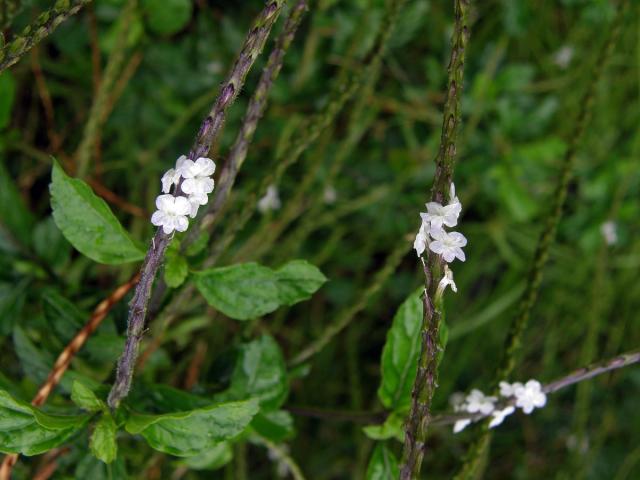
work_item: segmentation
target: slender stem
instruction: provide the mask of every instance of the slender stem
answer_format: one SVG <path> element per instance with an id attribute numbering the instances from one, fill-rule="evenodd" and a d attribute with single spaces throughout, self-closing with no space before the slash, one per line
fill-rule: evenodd
<path id="1" fill-rule="evenodd" d="M 215 221 L 222 210 L 228 199 L 238 173 L 244 163 L 258 123 L 266 110 L 268 95 L 281 70 L 284 58 L 293 40 L 304 14 L 308 7 L 307 0 L 299 0 L 292 9 L 285 23 L 283 31 L 279 36 L 266 64 L 250 102 L 240 130 L 230 151 L 212 200 L 209 204 L 206 214 L 197 228 L 192 229 L 183 243 L 182 248 L 187 248 L 197 237 L 199 232 L 206 229 Z"/>
<path id="2" fill-rule="evenodd" d="M 282 446 L 276 444 L 266 438 L 261 436 L 260 439 L 266 446 L 270 450 L 276 454 L 277 459 L 285 464 L 292 477 L 296 480 L 305 480 L 305 478 L 300 467 L 295 461 Z"/>
<path id="3" fill-rule="evenodd" d="M 369 57 L 364 63 L 365 67 L 358 72 L 352 75 L 344 82 L 339 82 L 335 87 L 326 106 L 319 112 L 312 116 L 296 140 L 289 148 L 283 149 L 284 153 L 277 160 L 275 170 L 270 174 L 265 176 L 257 189 L 245 202 L 246 206 L 229 222 L 230 226 L 221 239 L 216 245 L 205 265 L 210 267 L 226 249 L 254 214 L 257 201 L 265 193 L 269 186 L 278 183 L 288 168 L 297 162 L 306 149 L 331 125 L 346 103 L 355 95 L 370 76 L 372 71 L 376 71 L 380 64 L 402 8 L 407 0 L 391 0 L 388 10 L 384 18 L 384 24 Z M 212 227 L 213 223 L 208 223 L 208 228 Z"/>
<path id="4" fill-rule="evenodd" d="M 42 385 L 33 399 L 31 403 L 35 406 L 40 406 L 44 404 L 50 394 L 60 381 L 62 377 L 67 370 L 73 358 L 99 326 L 113 306 L 123 298 L 137 282 L 139 277 L 135 276 L 112 292 L 109 296 L 97 305 L 88 321 L 74 337 L 60 354 L 56 360 L 46 380 Z M 18 454 L 13 454 L 5 457 L 0 468 L 0 480 L 9 480 L 11 476 L 11 471 L 18 459 Z"/>
<path id="5" fill-rule="evenodd" d="M 92 104 L 82 139 L 76 153 L 77 169 L 77 176 L 83 178 L 87 176 L 89 172 L 91 156 L 95 146 L 99 144 L 101 129 L 107 118 L 108 100 L 119 77 L 122 72 L 130 29 L 133 21 L 137 3 L 137 0 L 129 0 L 125 5 L 120 17 L 121 21 L 120 28 L 106 66 L 104 75 L 96 93 L 94 102 Z"/>
<path id="6" fill-rule="evenodd" d="M 419 476 L 426 443 L 427 430 L 430 418 L 431 403 L 437 384 L 438 355 L 440 348 L 438 341 L 442 313 L 434 304 L 438 282 L 443 266 L 443 259 L 439 256 L 427 251 L 427 259 L 424 264 L 425 282 L 425 293 L 423 297 L 423 319 L 421 333 L 423 339 L 416 378 L 413 388 L 411 409 L 406 423 L 402 465 L 399 477 L 404 480 L 414 479 Z M 465 58 L 469 36 L 468 23 L 469 0 L 454 0 L 454 9 L 455 23 L 451 43 L 451 54 L 448 69 L 448 82 L 444 109 L 440 147 L 436 160 L 436 169 L 431 196 L 432 201 L 444 203 L 451 184 L 457 148 L 456 141 L 461 119 L 460 106 L 464 72 Z"/>
<path id="7" fill-rule="evenodd" d="M 223 85 L 219 95 L 211 110 L 202 123 L 193 146 L 188 157 L 194 160 L 199 157 L 208 155 L 218 137 L 225 119 L 227 109 L 233 102 L 244 84 L 246 76 L 263 48 L 267 38 L 284 5 L 284 0 L 271 0 L 265 6 L 257 18 L 229 75 Z M 115 409 L 123 398 L 127 397 L 130 388 L 138 352 L 144 329 L 146 313 L 154 280 L 172 236 L 164 234 L 162 229 L 158 229 L 145 258 L 141 271 L 141 277 L 130 306 L 128 321 L 127 339 L 124 351 L 119 359 L 115 381 L 108 398 L 108 404 Z"/>
<path id="8" fill-rule="evenodd" d="M 377 294 L 397 267 L 400 262 L 409 249 L 409 242 L 402 241 L 388 256 L 383 267 L 375 274 L 368 287 L 361 293 L 359 298 L 348 308 L 342 312 L 333 323 L 327 326 L 320 337 L 315 340 L 308 346 L 299 352 L 290 362 L 291 366 L 299 365 L 318 353 L 338 334 L 351 323 L 357 314 L 365 308 L 372 297 Z"/>
<path id="9" fill-rule="evenodd" d="M 556 231 L 562 215 L 567 195 L 568 186 L 571 179 L 577 154 L 588 123 L 591 118 L 597 85 L 605 70 L 607 62 L 613 52 L 629 1 L 625 0 L 619 8 L 607 39 L 600 50 L 589 83 L 580 103 L 580 108 L 568 148 L 562 161 L 561 170 L 555 190 L 552 207 L 546 219 L 544 228 L 538 240 L 526 286 L 518 307 L 518 312 L 511 325 L 505 343 L 505 348 L 501 362 L 494 379 L 494 389 L 498 382 L 509 378 L 515 368 L 522 345 L 523 336 L 533 307 L 537 300 L 543 276 L 543 270 L 548 260 L 550 248 L 555 238 Z M 471 447 L 466 460 L 456 479 L 470 479 L 475 477 L 490 444 L 491 431 L 486 427 Z"/>
<path id="10" fill-rule="evenodd" d="M 563 376 L 544 385 L 541 389 L 548 395 L 573 385 L 613 371 L 640 363 L 640 349 L 620 354 L 612 358 L 594 363 Z M 293 415 L 339 421 L 348 421 L 360 423 L 381 423 L 385 421 L 389 413 L 384 411 L 348 411 L 314 407 L 300 407 L 293 406 L 285 408 Z M 452 414 L 445 413 L 433 417 L 429 424 L 433 426 L 440 426 L 451 425 L 462 419 L 470 419 L 476 421 L 483 418 L 482 414 L 457 413 Z"/>
<path id="11" fill-rule="evenodd" d="M 3 47 L 0 51 L 0 73 L 7 68 L 18 62 L 21 57 L 37 44 L 49 35 L 64 21 L 69 17 L 75 14 L 86 4 L 91 0 L 74 0 L 62 1 L 58 0 L 52 8 L 39 15 L 33 24 L 28 26 L 18 35 Z"/>

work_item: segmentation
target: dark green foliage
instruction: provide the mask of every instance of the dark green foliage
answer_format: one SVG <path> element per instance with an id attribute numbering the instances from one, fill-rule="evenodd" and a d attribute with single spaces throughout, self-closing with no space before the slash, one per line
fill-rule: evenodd
<path id="1" fill-rule="evenodd" d="M 154 283 L 131 393 L 114 412 L 105 406 L 117 359 L 124 347 L 131 291 L 115 304 L 74 358 L 43 407 L 28 404 L 49 374 L 57 358 L 107 296 L 136 272 L 155 232 L 150 222 L 162 175 L 192 144 L 265 1 L 138 1 L 125 20 L 125 0 L 95 0 L 54 28 L 38 34 L 27 52 L 20 35 L 54 4 L 40 0 L 10 3 L 0 13 L 5 45 L 15 39 L 19 61 L 0 76 L 0 451 L 33 455 L 61 446 L 53 478 L 272 479 L 292 459 L 308 480 L 397 478 L 407 414 L 421 340 L 423 267 L 410 247 L 432 188 L 441 137 L 454 2 L 406 0 L 392 29 L 387 0 L 313 1 L 285 55 L 280 75 L 265 93 L 267 102 L 227 200 L 209 226 L 202 210 L 186 234 L 175 234 Z M 618 1 L 476 2 L 470 10 L 471 39 L 466 54 L 454 179 L 464 209 L 456 229 L 468 237 L 467 261 L 452 263 L 458 294 L 447 290 L 443 299 L 449 336 L 433 401 L 435 414 L 448 411 L 453 392 L 491 388 L 542 229 L 553 205 L 554 193 L 599 50 L 609 33 Z M 577 143 L 566 198 L 512 379 L 549 381 L 591 361 L 638 347 L 639 333 L 640 202 L 638 64 L 638 6 L 633 4 L 593 95 L 593 115 Z M 485 479 L 583 478 L 639 479 L 638 367 L 630 367 L 550 395 L 546 409 L 510 417 L 496 431 L 483 465 Z M 216 163 L 216 190 L 262 72 L 289 11 L 297 2 L 289 1 L 227 114 L 211 154 Z M 457 473 L 480 424 L 454 436 L 449 426 L 428 429 L 423 478 L 450 479 Z M 49 458 L 21 456 L 13 471 L 16 480 L 34 478 Z M 261 214 L 254 203 L 270 183 L 277 182 L 282 208 Z M 600 229 L 606 221 L 616 222 L 617 242 L 607 245 Z"/>

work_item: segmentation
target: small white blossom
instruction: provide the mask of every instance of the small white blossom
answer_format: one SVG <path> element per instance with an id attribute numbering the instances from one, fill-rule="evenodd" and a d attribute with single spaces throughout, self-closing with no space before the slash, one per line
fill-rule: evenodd
<path id="1" fill-rule="evenodd" d="M 180 170 L 181 174 L 184 178 L 181 187 L 183 192 L 192 195 L 205 195 L 211 193 L 214 188 L 214 180 L 210 177 L 215 171 L 215 164 L 210 158 L 200 157 L 194 162 L 191 160 L 185 160 Z"/>
<path id="2" fill-rule="evenodd" d="M 451 407 L 454 411 L 458 412 L 464 409 L 464 401 L 465 397 L 464 393 L 460 392 L 454 392 L 449 398 L 449 403 Z"/>
<path id="3" fill-rule="evenodd" d="M 540 382 L 532 379 L 522 386 L 517 387 L 514 392 L 516 399 L 516 406 L 522 409 L 525 414 L 529 414 L 536 408 L 540 408 L 546 405 L 546 395 L 542 390 Z"/>
<path id="4" fill-rule="evenodd" d="M 605 222 L 601 226 L 601 233 L 603 236 L 607 245 L 615 245 L 618 240 L 616 223 L 610 220 Z"/>
<path id="5" fill-rule="evenodd" d="M 152 224 L 163 228 L 164 234 L 170 234 L 175 230 L 183 233 L 188 227 L 188 221 L 187 216 L 191 211 L 191 205 L 187 198 L 181 196 L 177 197 L 168 194 L 164 194 L 157 197 L 156 202 L 157 211 L 153 213 L 151 220 Z"/>
<path id="6" fill-rule="evenodd" d="M 555 52 L 553 56 L 553 60 L 556 65 L 562 69 L 566 69 L 569 65 L 573 57 L 574 53 L 574 49 L 569 45 L 565 45 Z"/>
<path id="7" fill-rule="evenodd" d="M 193 194 L 188 196 L 188 200 L 190 204 L 191 208 L 189 215 L 193 218 L 196 216 L 199 208 L 199 206 L 207 204 L 208 198 L 206 194 Z"/>
<path id="8" fill-rule="evenodd" d="M 457 293 L 457 287 L 453 279 L 453 273 L 446 263 L 444 269 L 444 274 L 437 287 L 436 296 L 441 296 L 444 292 L 447 286 L 450 286 L 453 291 Z"/>
<path id="9" fill-rule="evenodd" d="M 513 406 L 508 406 L 501 410 L 494 410 L 491 415 L 492 415 L 492 419 L 489 424 L 489 428 L 494 428 L 502 423 L 506 417 L 514 413 L 515 409 Z"/>
<path id="10" fill-rule="evenodd" d="M 440 228 L 431 228 L 430 234 L 434 241 L 429 243 L 429 249 L 435 253 L 441 255 L 447 263 L 451 263 L 456 258 L 464 262 L 466 259 L 465 255 L 461 247 L 466 246 L 467 240 L 464 235 L 458 232 L 452 232 L 448 233 Z"/>
<path id="11" fill-rule="evenodd" d="M 278 190 L 275 185 L 270 185 L 267 190 L 266 194 L 258 201 L 257 207 L 260 212 L 264 213 L 270 210 L 276 210 L 280 208 L 281 204 L 279 197 Z"/>
<path id="12" fill-rule="evenodd" d="M 442 228 L 443 225 L 450 227 L 456 226 L 461 207 L 459 203 L 456 203 L 444 206 L 437 202 L 430 202 L 426 204 L 427 212 L 420 214 L 424 222 L 429 222 L 433 228 Z"/>
<path id="13" fill-rule="evenodd" d="M 175 168 L 169 169 L 163 176 L 161 180 L 163 193 L 169 193 L 172 186 L 178 184 L 181 177 L 181 173 L 183 165 L 187 158 L 186 156 L 182 155 L 177 159 Z"/>
<path id="14" fill-rule="evenodd" d="M 422 256 L 422 255 L 426 249 L 429 242 L 429 224 L 424 222 L 423 222 L 420 227 L 419 231 L 416 235 L 413 246 L 417 253 L 418 257 Z"/>
<path id="15" fill-rule="evenodd" d="M 453 431 L 454 433 L 458 433 L 465 429 L 471 422 L 471 420 L 469 419 L 461 419 L 456 421 L 453 427 Z"/>
<path id="16" fill-rule="evenodd" d="M 511 397 L 515 395 L 515 389 L 523 386 L 523 384 L 519 382 L 514 382 L 516 383 L 511 384 L 505 381 L 501 381 L 499 384 L 500 388 L 500 395 L 504 397 Z"/>
<path id="17" fill-rule="evenodd" d="M 337 198 L 337 192 L 333 186 L 329 185 L 324 189 L 323 194 L 323 200 L 325 204 L 332 204 L 336 202 Z"/>
<path id="18" fill-rule="evenodd" d="M 210 177 L 215 172 L 216 166 L 212 159 L 204 157 L 198 157 L 196 161 L 185 159 L 177 169 L 185 179 L 200 177 Z"/>
<path id="19" fill-rule="evenodd" d="M 470 413 L 481 413 L 484 415 L 488 415 L 495 410 L 495 406 L 494 405 L 498 398 L 491 396 L 485 396 L 484 393 L 477 389 L 473 389 L 469 395 L 465 398 L 466 411 Z"/>

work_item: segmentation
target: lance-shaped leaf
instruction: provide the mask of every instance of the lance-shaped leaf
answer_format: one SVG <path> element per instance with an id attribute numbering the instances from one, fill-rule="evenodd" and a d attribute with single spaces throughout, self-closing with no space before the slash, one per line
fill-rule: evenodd
<path id="1" fill-rule="evenodd" d="M 399 468 L 398 461 L 391 451 L 382 444 L 378 444 L 375 448 L 367 469 L 366 476 L 366 480 L 394 480 L 399 478 Z"/>
<path id="2" fill-rule="evenodd" d="M 203 408 L 188 411 L 154 415 L 133 414 L 128 418 L 125 427 L 128 432 L 134 434 L 141 434 L 153 449 L 177 456 L 191 456 L 199 454 L 223 441 L 231 439 L 241 433 L 249 424 L 258 411 L 259 407 L 256 400 L 241 401 L 216 404 Z"/>
<path id="3" fill-rule="evenodd" d="M 208 303 L 229 317 L 239 320 L 245 320 L 259 317 L 275 310 L 282 305 L 291 305 L 307 299 L 325 283 L 327 279 L 316 267 L 303 260 L 295 260 L 287 263 L 278 270 L 274 270 L 256 263 L 247 263 L 205 270 L 195 274 L 195 284 Z"/>
<path id="4" fill-rule="evenodd" d="M 239 353 L 232 375 L 230 388 L 215 397 L 219 400 L 243 400 L 256 397 L 262 410 L 273 410 L 281 406 L 288 393 L 288 381 L 284 357 L 278 343 L 270 336 L 264 336 L 258 339 L 240 346 Z"/>
<path id="5" fill-rule="evenodd" d="M 50 186 L 51 202 L 55 223 L 69 242 L 79 251 L 86 256 L 97 262 L 107 264 L 118 264 L 140 260 L 144 257 L 145 253 L 141 246 L 131 238 L 107 205 L 104 200 L 95 195 L 89 186 L 81 180 L 68 177 L 58 163 L 54 161 L 52 172 L 52 182 Z"/>
<path id="6" fill-rule="evenodd" d="M 420 351 L 421 339 L 420 331 L 422 323 L 422 303 L 419 296 L 420 292 L 414 292 L 400 307 L 395 315 L 383 349 L 381 364 L 381 383 L 378 391 L 378 395 L 382 403 L 386 408 L 396 411 L 405 411 L 409 409 L 411 400 L 411 390 L 416 376 L 418 359 Z"/>
<path id="7" fill-rule="evenodd" d="M 88 415 L 61 416 L 45 414 L 27 403 L 15 399 L 6 391 L 0 389 L 0 452 L 9 454 L 16 453 L 27 455 L 36 455 L 47 451 L 60 445 L 85 425 L 88 419 Z"/>

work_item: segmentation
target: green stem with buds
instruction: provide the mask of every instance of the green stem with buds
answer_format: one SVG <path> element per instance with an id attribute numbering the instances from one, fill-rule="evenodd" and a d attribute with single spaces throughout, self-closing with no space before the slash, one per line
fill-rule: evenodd
<path id="1" fill-rule="evenodd" d="M 494 389 L 499 381 L 509 379 L 515 369 L 522 346 L 522 341 L 531 311 L 537 300 L 543 276 L 543 270 L 548 260 L 550 248 L 555 238 L 557 227 L 561 219 L 567 196 L 568 186 L 572 176 L 577 154 L 587 126 L 591 118 L 597 85 L 613 52 L 628 5 L 627 0 L 619 8 L 617 14 L 606 41 L 599 52 L 590 81 L 580 104 L 580 108 L 568 148 L 563 159 L 559 178 L 556 186 L 551 210 L 546 219 L 544 228 L 539 238 L 524 292 L 518 307 L 518 312 L 511 325 L 506 340 L 503 358 L 494 378 Z M 456 479 L 474 479 L 488 451 L 491 439 L 491 432 L 486 426 L 469 451 L 468 457 Z"/>
<path id="2" fill-rule="evenodd" d="M 18 35 L 3 47 L 0 51 L 0 73 L 7 68 L 18 62 L 21 57 L 37 44 L 49 35 L 64 21 L 69 17 L 75 14 L 86 4 L 91 0 L 58 0 L 51 9 L 39 15 L 33 24 L 28 26 Z"/>
<path id="3" fill-rule="evenodd" d="M 263 48 L 271 30 L 284 6 L 284 0 L 269 0 L 262 10 L 247 37 L 240 53 L 229 75 L 223 84 L 219 95 L 210 112 L 204 120 L 189 155 L 192 160 L 208 155 L 219 135 L 226 116 L 227 109 L 234 101 L 244 84 L 245 78 Z M 124 351 L 119 359 L 115 381 L 109 394 L 108 401 L 111 408 L 116 408 L 123 398 L 127 396 L 130 388 L 139 347 L 143 334 L 147 310 L 154 280 L 162 262 L 167 248 L 173 235 L 166 235 L 160 227 L 154 237 L 142 266 L 140 279 L 130 305 L 128 321 L 127 338 Z M 176 191 L 180 193 L 180 184 Z"/>
<path id="4" fill-rule="evenodd" d="M 440 255 L 431 254 L 427 249 L 427 260 L 423 263 L 425 278 L 425 293 L 423 297 L 423 318 L 421 334 L 423 340 L 416 377 L 412 393 L 412 405 L 406 425 L 402 465 L 400 475 L 401 480 L 415 479 L 419 475 L 424 454 L 432 400 L 437 384 L 438 359 L 441 348 L 439 344 L 439 332 L 442 313 L 435 302 L 438 284 L 443 272 L 444 262 Z M 460 106 L 464 75 L 465 58 L 469 36 L 468 20 L 469 0 L 454 0 L 455 22 L 451 45 L 451 54 L 448 69 L 448 81 L 443 116 L 441 140 L 436 162 L 436 168 L 431 197 L 432 201 L 444 204 L 448 196 L 454 168 L 457 148 L 456 141 L 461 119 Z"/>

